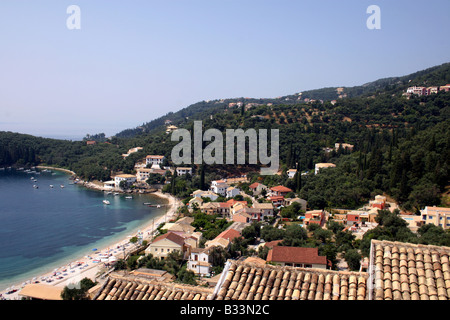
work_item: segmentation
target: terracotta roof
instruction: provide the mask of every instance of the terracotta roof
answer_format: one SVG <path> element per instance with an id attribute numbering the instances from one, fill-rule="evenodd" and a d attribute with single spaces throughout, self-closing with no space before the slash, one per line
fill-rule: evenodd
<path id="1" fill-rule="evenodd" d="M 173 232 L 168 232 L 164 234 L 160 236 L 159 236 L 152 241 L 152 245 L 153 244 L 164 239 L 167 239 L 181 246 L 184 244 L 184 238 L 181 236 Z"/>
<path id="2" fill-rule="evenodd" d="M 260 184 L 256 182 L 252 184 L 248 187 L 251 189 L 254 189 L 258 187 L 259 184 L 260 186 Z"/>
<path id="3" fill-rule="evenodd" d="M 228 229 L 219 234 L 216 238 L 221 238 L 226 239 L 230 241 L 232 241 L 234 238 L 239 237 L 241 236 L 240 232 L 239 232 L 236 230 L 231 228 L 229 229 Z"/>
<path id="4" fill-rule="evenodd" d="M 108 278 L 100 289 L 94 293 L 93 300 L 207 300 L 212 293 L 212 288 L 207 288 L 182 284 L 169 283 L 153 280 L 149 280 L 136 276 L 123 276 L 113 273 Z"/>
<path id="5" fill-rule="evenodd" d="M 292 189 L 279 185 L 281 186 L 277 186 L 270 188 L 272 191 L 281 192 L 290 192 L 294 191 Z"/>
<path id="6" fill-rule="evenodd" d="M 371 281 L 373 285 L 372 299 L 377 300 L 448 300 L 450 297 L 450 265 L 449 261 L 450 253 L 450 247 L 415 244 L 396 242 L 372 240 L 371 245 L 371 258 L 369 268 L 372 274 Z"/>
<path id="7" fill-rule="evenodd" d="M 284 240 L 273 240 L 275 241 L 266 242 L 264 245 L 264 246 L 269 248 L 270 249 L 274 247 L 275 246 L 279 246 L 277 245 L 283 241 Z"/>
<path id="8" fill-rule="evenodd" d="M 368 273 L 347 272 L 318 269 L 286 267 L 239 262 L 230 260 L 224 271 L 226 273 L 224 277 L 223 282 L 219 282 L 216 288 L 217 295 L 213 298 L 216 300 L 367 300 L 367 294 L 366 285 Z"/>
<path id="9" fill-rule="evenodd" d="M 283 246 L 277 246 L 279 245 L 271 247 L 273 248 L 268 252 L 267 261 L 280 262 L 294 263 L 301 264 L 318 264 L 327 265 L 327 260 L 325 256 L 318 256 L 318 248 L 293 247 Z"/>

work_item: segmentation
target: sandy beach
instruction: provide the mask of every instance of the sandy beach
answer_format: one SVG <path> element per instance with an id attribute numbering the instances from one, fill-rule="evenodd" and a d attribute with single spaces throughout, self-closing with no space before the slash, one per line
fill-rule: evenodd
<path id="1" fill-rule="evenodd" d="M 33 278 L 20 284 L 16 284 L 7 289 L 0 292 L 0 299 L 13 300 L 21 299 L 20 295 L 20 291 L 26 284 L 39 282 L 40 283 L 64 288 L 66 286 L 74 286 L 81 280 L 87 277 L 95 281 L 99 274 L 109 270 L 108 265 L 113 264 L 115 260 L 123 259 L 129 252 L 134 250 L 136 246 L 130 242 L 130 235 L 128 237 L 117 242 L 111 244 L 104 248 L 86 253 L 86 255 L 67 264 L 41 275 Z M 168 200 L 167 209 L 165 214 L 158 217 L 144 225 L 134 236 L 140 235 L 143 240 L 152 240 L 155 231 L 160 224 L 167 222 L 174 218 L 178 209 L 182 202 L 169 194 L 164 194 L 158 191 L 151 193 L 157 196 Z M 13 293 L 6 293 L 12 289 Z"/>

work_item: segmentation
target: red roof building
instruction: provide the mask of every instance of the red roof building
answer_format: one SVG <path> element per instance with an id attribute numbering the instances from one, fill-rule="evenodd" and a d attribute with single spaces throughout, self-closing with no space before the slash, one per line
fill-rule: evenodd
<path id="1" fill-rule="evenodd" d="M 269 189 L 277 196 L 285 196 L 287 193 L 292 192 L 294 191 L 292 189 L 279 185 L 281 186 L 276 186 Z"/>
<path id="2" fill-rule="evenodd" d="M 229 241 L 232 241 L 234 238 L 239 237 L 241 236 L 240 232 L 234 229 L 230 228 L 231 229 L 228 229 L 219 234 L 216 238 L 221 238 L 225 239 Z"/>
<path id="3" fill-rule="evenodd" d="M 267 258 L 267 262 L 272 262 L 284 266 L 288 266 L 308 268 L 318 268 L 327 269 L 329 264 L 327 258 L 324 256 L 319 256 L 318 252 L 318 248 L 290 247 L 286 246 L 273 246 L 272 250 L 269 250 Z"/>

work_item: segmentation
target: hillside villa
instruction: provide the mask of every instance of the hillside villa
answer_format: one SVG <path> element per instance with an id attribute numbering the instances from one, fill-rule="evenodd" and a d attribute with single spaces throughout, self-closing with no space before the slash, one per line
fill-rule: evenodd
<path id="1" fill-rule="evenodd" d="M 295 247 L 283 246 L 276 245 L 271 249 L 269 250 L 266 261 L 279 265 L 284 266 L 289 266 L 307 268 L 311 268 L 328 269 L 330 264 L 325 256 L 319 256 L 318 252 L 318 248 Z"/>

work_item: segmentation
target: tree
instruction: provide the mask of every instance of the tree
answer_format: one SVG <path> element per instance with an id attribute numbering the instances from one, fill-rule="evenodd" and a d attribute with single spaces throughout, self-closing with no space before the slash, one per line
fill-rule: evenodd
<path id="1" fill-rule="evenodd" d="M 355 249 L 348 250 L 345 254 L 344 258 L 346 261 L 350 270 L 355 271 L 359 271 L 360 267 L 360 263 L 361 257 L 360 253 Z"/>
<path id="2" fill-rule="evenodd" d="M 69 286 L 64 287 L 64 288 L 61 294 L 61 298 L 64 300 L 88 300 L 87 293 L 89 289 L 96 285 L 96 283 L 92 281 L 92 280 L 88 278 L 83 278 L 75 287 Z"/>

